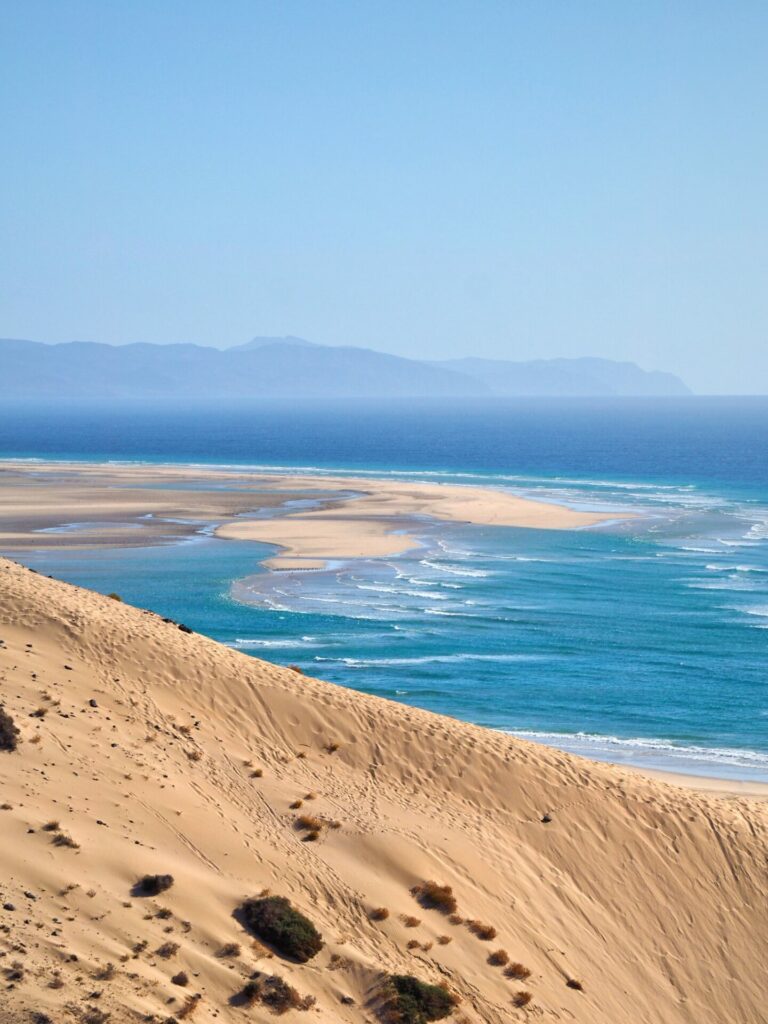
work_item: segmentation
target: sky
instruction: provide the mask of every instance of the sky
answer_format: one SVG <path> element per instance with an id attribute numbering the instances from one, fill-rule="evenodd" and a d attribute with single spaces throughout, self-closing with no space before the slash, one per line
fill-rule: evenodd
<path id="1" fill-rule="evenodd" d="M 346 0 L 0 0 L 0 336 L 55 342 L 70 340 L 188 342 L 226 347 L 259 335 L 298 335 L 321 343 L 362 345 L 416 358 L 484 357 L 518 359 L 597 355 L 678 373 L 698 392 L 768 394 L 768 2 L 743 0 L 605 0 Z"/>

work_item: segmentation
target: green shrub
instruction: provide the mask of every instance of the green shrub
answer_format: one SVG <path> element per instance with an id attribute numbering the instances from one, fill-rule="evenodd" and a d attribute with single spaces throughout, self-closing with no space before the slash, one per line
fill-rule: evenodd
<path id="1" fill-rule="evenodd" d="M 422 1024 L 443 1019 L 451 1014 L 458 1002 L 458 998 L 444 987 L 425 983 L 410 975 L 392 975 L 389 980 L 390 996 L 387 1002 L 387 1016 L 390 1020 L 402 1022 L 402 1024 Z"/>
<path id="2" fill-rule="evenodd" d="M 236 913 L 244 927 L 262 941 L 269 943 L 279 954 L 302 963 L 306 962 L 316 955 L 323 947 L 322 937 L 311 921 L 298 911 L 293 908 L 287 898 L 278 895 L 246 900 Z"/>

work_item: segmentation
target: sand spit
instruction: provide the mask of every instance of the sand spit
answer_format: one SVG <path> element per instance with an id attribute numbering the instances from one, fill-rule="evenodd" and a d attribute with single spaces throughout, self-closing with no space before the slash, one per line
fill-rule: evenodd
<path id="1" fill-rule="evenodd" d="M 210 524 L 221 538 L 272 543 L 283 550 L 265 563 L 272 569 L 322 568 L 329 559 L 391 556 L 418 546 L 416 531 L 420 518 L 487 525 L 545 529 L 570 529 L 588 527 L 627 515 L 576 511 L 564 506 L 533 500 L 488 487 L 323 475 L 296 475 L 187 466 L 116 465 L 77 463 L 0 463 L 0 549 L 6 552 L 53 547 L 131 546 L 166 543 Z"/>
<path id="2" fill-rule="evenodd" d="M 272 975 L 294 988 L 297 1005 L 285 1019 L 340 1024 L 379 1020 L 381 984 L 387 974 L 411 974 L 425 982 L 444 983 L 461 1001 L 450 1019 L 467 1024 L 536 1020 L 598 1024 L 765 1024 L 766 991 L 768 806 L 703 794 L 317 681 L 228 649 L 150 614 L 0 560 L 0 692 L 6 713 L 20 733 L 17 750 L 1 750 L 0 965 L 5 987 L 0 1022 L 86 1024 L 192 1020 L 205 1023 L 273 1020 L 270 1002 L 286 995 Z M 249 935 L 235 909 L 266 891 L 285 898 L 319 930 L 323 947 L 302 964 Z M 12 727 L 0 720 L 0 739 L 13 746 Z"/>

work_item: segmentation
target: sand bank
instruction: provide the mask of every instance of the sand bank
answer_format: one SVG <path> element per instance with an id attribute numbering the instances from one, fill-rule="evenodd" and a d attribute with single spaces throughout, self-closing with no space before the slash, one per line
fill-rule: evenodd
<path id="1" fill-rule="evenodd" d="M 322 475 L 296 475 L 182 466 L 124 466 L 66 463 L 0 463 L 0 549 L 7 552 L 47 546 L 126 546 L 159 543 L 192 533 L 206 523 L 218 524 L 217 535 L 223 538 L 270 543 L 283 551 L 266 563 L 273 568 L 317 568 L 330 559 L 395 555 L 418 545 L 417 532 L 420 519 L 539 529 L 580 529 L 625 516 L 612 513 L 584 512 L 487 487 Z M 295 510 L 295 502 L 315 504 L 314 510 Z"/>

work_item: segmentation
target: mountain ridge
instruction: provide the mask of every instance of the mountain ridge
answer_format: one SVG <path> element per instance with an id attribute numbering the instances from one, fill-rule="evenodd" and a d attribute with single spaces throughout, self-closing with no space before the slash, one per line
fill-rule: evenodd
<path id="1" fill-rule="evenodd" d="M 242 345 L 221 349 L 186 343 L 159 344 L 139 342 L 119 346 L 79 341 L 50 344 L 19 339 L 0 339 L 0 373 L 7 392 L 18 398 L 72 397 L 77 398 L 257 398 L 261 397 L 314 398 L 528 397 L 681 396 L 691 393 L 685 384 L 673 374 L 640 369 L 636 364 L 596 358 L 515 361 L 474 358 L 434 361 L 417 360 L 357 346 L 325 346 L 292 336 L 256 337 Z"/>

